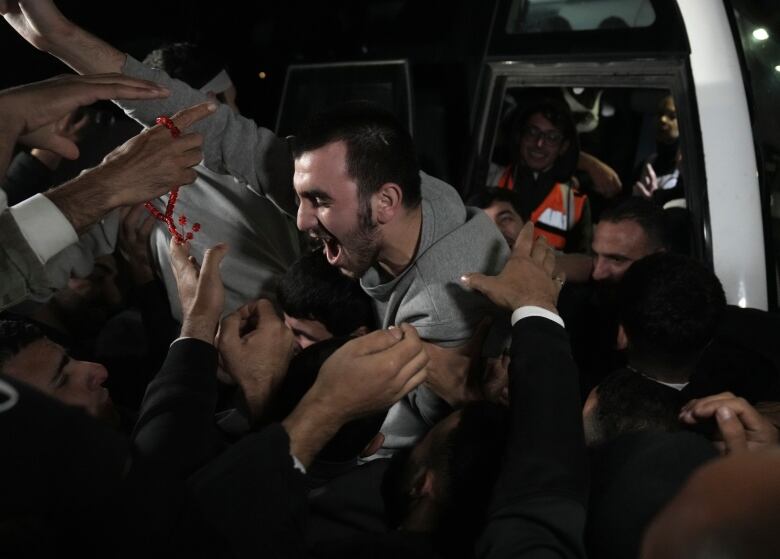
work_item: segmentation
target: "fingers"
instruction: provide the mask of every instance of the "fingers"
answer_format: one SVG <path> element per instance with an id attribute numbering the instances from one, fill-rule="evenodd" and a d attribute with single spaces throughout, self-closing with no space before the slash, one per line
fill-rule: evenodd
<path id="1" fill-rule="evenodd" d="M 540 235 L 534 242 L 530 254 L 531 259 L 538 264 L 542 265 L 546 256 L 551 249 L 545 237 Z"/>
<path id="2" fill-rule="evenodd" d="M 357 355 L 367 355 L 386 350 L 399 343 L 397 337 L 387 330 L 377 330 L 346 343 L 343 347 L 345 348 L 351 344 Z"/>
<path id="3" fill-rule="evenodd" d="M 172 119 L 176 126 L 181 130 L 188 128 L 199 121 L 205 118 L 217 110 L 217 105 L 212 102 L 205 102 L 180 111 L 173 116 Z"/>
<path id="4" fill-rule="evenodd" d="M 188 260 L 189 258 L 190 242 L 179 243 L 174 236 L 170 238 L 169 245 L 169 251 L 171 258 L 171 262 L 175 273 L 190 265 Z"/>
<path id="5" fill-rule="evenodd" d="M 239 338 L 240 327 L 242 322 L 242 313 L 246 307 L 245 306 L 223 318 L 220 324 L 218 336 L 218 342 L 221 350 L 224 347 L 228 347 L 232 345 L 233 341 Z"/>
<path id="6" fill-rule="evenodd" d="M 398 392 L 396 393 L 397 399 L 399 399 L 424 382 L 427 377 L 427 367 L 429 363 L 429 357 L 425 351 L 420 351 L 409 360 L 401 369 L 398 375 L 398 379 L 401 384 Z"/>
<path id="7" fill-rule="evenodd" d="M 747 436 L 744 428 L 741 422 L 734 412 L 727 406 L 722 406 L 717 409 L 715 416 L 719 427 L 727 453 L 732 453 L 747 451 Z"/>
<path id="8" fill-rule="evenodd" d="M 512 257 L 519 256 L 527 256 L 531 253 L 534 242 L 534 222 L 528 221 L 523 227 L 515 242 L 512 252 Z"/>

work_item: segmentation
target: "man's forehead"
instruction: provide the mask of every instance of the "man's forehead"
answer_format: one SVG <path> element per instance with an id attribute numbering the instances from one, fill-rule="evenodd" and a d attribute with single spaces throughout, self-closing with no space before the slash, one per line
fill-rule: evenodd
<path id="1" fill-rule="evenodd" d="M 293 180 L 296 191 L 300 193 L 316 189 L 323 191 L 338 191 L 347 183 L 354 183 L 348 172 L 346 158 L 346 146 L 343 141 L 331 143 L 316 149 L 302 153 L 294 162 L 294 175 Z"/>
<path id="2" fill-rule="evenodd" d="M 594 236 L 594 249 L 598 252 L 612 252 L 616 251 L 633 254 L 636 253 L 649 253 L 648 246 L 648 238 L 645 232 L 639 224 L 632 220 L 624 220 L 617 222 L 603 221 L 598 223 L 595 229 Z M 647 254 L 641 254 L 640 257 L 645 255 Z"/>
<path id="3" fill-rule="evenodd" d="M 535 126 L 540 129 L 545 131 L 550 130 L 556 130 L 560 132 L 561 130 L 541 113 L 537 112 L 531 115 L 528 119 L 527 124 Z"/>

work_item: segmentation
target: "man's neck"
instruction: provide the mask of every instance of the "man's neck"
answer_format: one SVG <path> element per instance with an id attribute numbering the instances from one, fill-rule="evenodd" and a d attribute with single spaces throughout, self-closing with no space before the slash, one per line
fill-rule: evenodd
<path id="1" fill-rule="evenodd" d="M 395 277 L 401 274 L 412 262 L 417 252 L 421 236 L 422 226 L 422 203 L 416 207 L 406 211 L 395 220 L 385 226 L 383 232 L 384 242 L 378 258 L 378 265 L 390 275 Z"/>
<path id="2" fill-rule="evenodd" d="M 629 367 L 656 381 L 667 384 L 681 384 L 689 382 L 691 376 L 695 370 L 695 364 L 680 367 L 642 366 L 630 362 Z"/>

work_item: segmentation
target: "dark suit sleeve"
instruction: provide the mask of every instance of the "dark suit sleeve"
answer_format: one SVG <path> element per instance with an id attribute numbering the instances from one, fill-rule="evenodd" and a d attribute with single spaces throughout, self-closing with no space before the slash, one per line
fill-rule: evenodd
<path id="1" fill-rule="evenodd" d="M 302 473 L 294 468 L 289 446 L 289 436 L 280 424 L 271 424 L 258 433 L 247 435 L 194 475 L 189 482 L 201 511 L 230 548 L 232 557 L 252 559 L 259 557 L 293 559 L 304 556 L 303 536 L 307 511 L 308 486 Z"/>
<path id="2" fill-rule="evenodd" d="M 182 339 L 173 344 L 162 367 L 147 389 L 133 436 L 134 449 L 140 456 L 178 478 L 186 477 L 222 449 L 222 442 L 215 428 L 214 419 L 217 396 L 217 351 L 214 346 L 196 339 Z"/>
<path id="3" fill-rule="evenodd" d="M 511 427 L 502 472 L 495 488 L 486 528 L 478 543 L 477 556 L 491 559 L 508 558 L 585 558 L 583 539 L 587 493 L 587 468 L 576 366 L 572 358 L 568 336 L 563 328 L 547 318 L 529 317 L 518 321 L 513 328 L 510 370 Z"/>

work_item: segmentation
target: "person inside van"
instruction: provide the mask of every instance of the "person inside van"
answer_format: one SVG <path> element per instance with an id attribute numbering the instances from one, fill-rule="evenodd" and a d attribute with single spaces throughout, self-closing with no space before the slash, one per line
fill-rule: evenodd
<path id="1" fill-rule="evenodd" d="M 579 145 L 571 112 L 564 102 L 553 99 L 544 99 L 532 104 L 518 116 L 513 127 L 511 152 L 514 158 L 510 164 L 502 168 L 492 168 L 487 184 L 518 192 L 522 219 L 534 222 L 536 234 L 544 236 L 553 248 L 567 252 L 586 252 L 590 249 L 591 231 L 591 218 L 588 197 L 579 192 L 572 178 L 579 156 Z"/>

